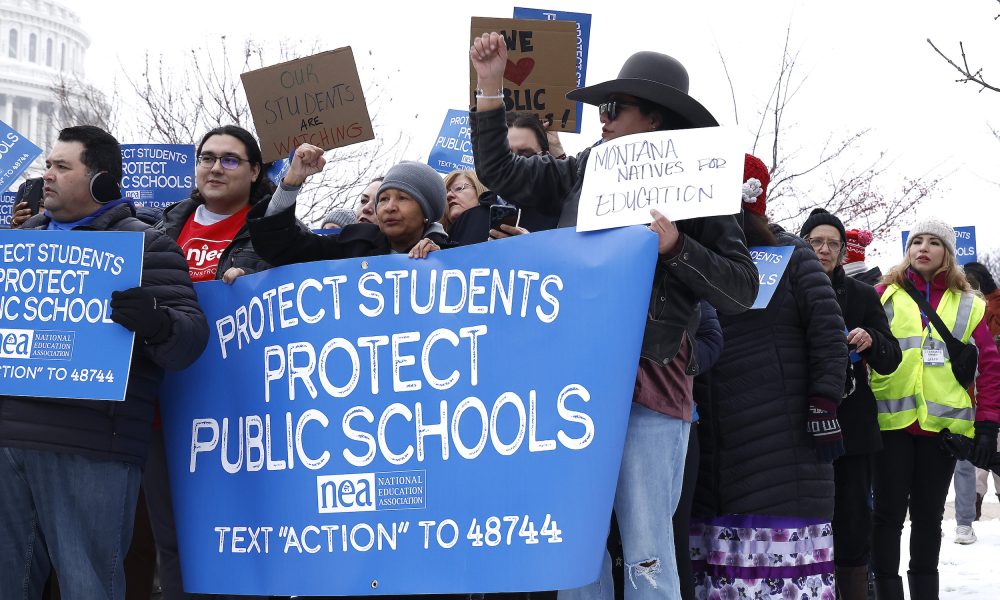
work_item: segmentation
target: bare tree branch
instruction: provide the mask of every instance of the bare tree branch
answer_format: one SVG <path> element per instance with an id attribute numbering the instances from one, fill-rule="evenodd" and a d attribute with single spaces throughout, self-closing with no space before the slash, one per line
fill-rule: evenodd
<path id="1" fill-rule="evenodd" d="M 939 55 L 954 68 L 962 74 L 962 78 L 957 79 L 956 82 L 961 83 L 975 83 L 981 86 L 980 92 L 987 89 L 996 92 L 1000 92 L 1000 88 L 990 84 L 985 79 L 982 73 L 982 66 L 974 71 L 969 66 L 963 42 L 959 41 L 959 45 L 962 61 L 962 66 L 959 65 L 946 55 L 927 37 L 927 42 L 934 50 Z"/>

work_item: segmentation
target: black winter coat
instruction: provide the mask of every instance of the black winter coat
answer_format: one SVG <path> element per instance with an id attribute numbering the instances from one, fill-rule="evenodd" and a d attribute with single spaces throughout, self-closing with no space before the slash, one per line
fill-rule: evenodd
<path id="1" fill-rule="evenodd" d="M 694 341 L 699 322 L 698 301 L 709 301 L 720 314 L 738 314 L 748 309 L 753 303 L 758 288 L 757 271 L 747 249 L 743 232 L 733 215 L 682 220 L 676 223 L 682 237 L 675 255 L 661 258 L 657 263 L 641 355 L 646 359 L 665 366 L 677 354 L 684 331 Z M 523 157 L 513 154 L 507 141 L 505 114 L 503 108 L 482 112 L 470 111 L 471 134 L 477 174 L 481 182 L 506 200 L 521 206 L 561 212 L 559 227 L 575 226 L 586 163 L 591 149 L 586 149 L 577 156 L 562 160 L 546 155 Z M 696 352 L 692 352 L 687 371 L 691 375 L 697 372 Z"/>
<path id="2" fill-rule="evenodd" d="M 247 215 L 251 239 L 259 255 L 266 261 L 275 266 L 325 260 L 331 260 L 392 254 L 390 241 L 375 224 L 358 223 L 345 226 L 337 236 L 315 234 L 300 227 L 296 218 L 294 205 L 273 215 L 265 216 L 269 199 L 256 204 Z M 430 239 L 443 249 L 456 246 L 445 235 L 429 234 Z"/>
<path id="3" fill-rule="evenodd" d="M 219 259 L 215 279 L 221 280 L 225 272 L 232 267 L 243 269 L 246 274 L 250 274 L 266 270 L 271 266 L 258 255 L 253 246 L 250 235 L 248 225 L 244 224 Z M 189 198 L 169 206 L 165 209 L 161 218 L 153 227 L 164 232 L 172 239 L 176 241 L 188 220 L 203 201 Z"/>
<path id="4" fill-rule="evenodd" d="M 878 294 L 875 288 L 857 279 L 846 276 L 843 267 L 838 266 L 831 278 L 848 331 L 862 326 L 872 339 L 872 346 L 859 354 L 863 360 L 853 364 L 856 387 L 854 393 L 843 400 L 838 409 L 838 417 L 842 430 L 847 455 L 874 453 L 882 448 L 881 435 L 877 422 L 876 402 L 869 385 L 866 366 L 883 375 L 891 374 L 898 367 L 902 357 L 898 342 L 892 334 Z"/>
<path id="5" fill-rule="evenodd" d="M 701 459 L 694 514 L 704 517 L 726 514 L 751 514 L 832 519 L 834 496 L 833 466 L 819 461 L 806 425 L 810 396 L 841 400 L 848 359 L 844 325 L 834 290 L 813 251 L 798 238 L 782 232 L 778 234 L 780 244 L 796 246 L 768 307 L 735 316 L 719 315 L 725 340 L 722 355 L 711 371 L 711 392 L 708 404 L 699 404 Z"/>
<path id="6" fill-rule="evenodd" d="M 177 244 L 167 236 L 135 218 L 130 204 L 122 204 L 111 208 L 89 224 L 75 230 L 116 231 L 139 231 L 145 234 L 141 286 L 154 294 L 159 308 L 167 311 L 172 323 L 170 336 L 161 344 L 149 345 L 138 339 L 134 345 L 125 402 L 0 396 L 0 445 L 76 454 L 99 459 L 118 460 L 141 465 L 145 463 L 157 395 L 164 369 L 181 370 L 196 360 L 205 347 L 208 339 L 208 325 L 197 299 L 189 277 L 187 264 Z M 21 229 L 45 229 L 50 219 L 43 214 L 34 216 Z"/>

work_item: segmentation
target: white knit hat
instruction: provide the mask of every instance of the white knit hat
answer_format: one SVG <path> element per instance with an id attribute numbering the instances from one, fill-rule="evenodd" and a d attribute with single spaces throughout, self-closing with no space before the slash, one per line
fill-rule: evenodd
<path id="1" fill-rule="evenodd" d="M 916 222 L 910 229 L 907 239 L 906 245 L 907 251 L 915 236 L 928 234 L 940 239 L 951 252 L 953 256 L 956 256 L 956 235 L 953 227 L 941 219 L 933 217 L 927 217 Z"/>

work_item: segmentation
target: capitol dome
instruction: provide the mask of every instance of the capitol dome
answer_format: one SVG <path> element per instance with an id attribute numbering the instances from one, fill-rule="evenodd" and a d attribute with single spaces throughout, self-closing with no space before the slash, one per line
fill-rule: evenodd
<path id="1" fill-rule="evenodd" d="M 84 55 L 91 42 L 80 26 L 79 16 L 61 4 L 47 0 L 0 0 L 0 119 L 23 134 L 46 152 L 52 145 L 58 132 L 56 128 L 58 106 L 52 87 L 61 77 L 68 82 L 82 80 L 84 67 Z"/>

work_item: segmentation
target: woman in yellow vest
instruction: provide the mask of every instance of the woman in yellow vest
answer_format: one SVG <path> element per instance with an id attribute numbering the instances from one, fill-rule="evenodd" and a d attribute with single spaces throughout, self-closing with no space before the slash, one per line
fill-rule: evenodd
<path id="1" fill-rule="evenodd" d="M 879 600 L 903 600 L 903 587 L 899 572 L 901 531 L 908 509 L 911 525 L 908 577 L 911 600 L 938 599 L 938 562 L 944 506 L 956 460 L 944 450 L 936 434 L 946 428 L 974 439 L 973 455 L 987 462 L 995 452 L 1000 411 L 1000 358 L 984 319 L 985 302 L 973 292 L 956 259 L 954 228 L 939 219 L 929 218 L 917 222 L 908 235 L 904 260 L 890 271 L 877 288 L 892 331 L 899 342 L 904 359 L 894 373 L 884 376 L 871 372 L 871 388 L 875 396 L 884 449 L 875 457 L 874 476 L 873 562 Z M 974 406 L 968 392 L 955 379 L 945 343 L 904 287 L 907 280 L 930 303 L 955 338 L 979 347 L 977 379 L 978 405 Z"/>

